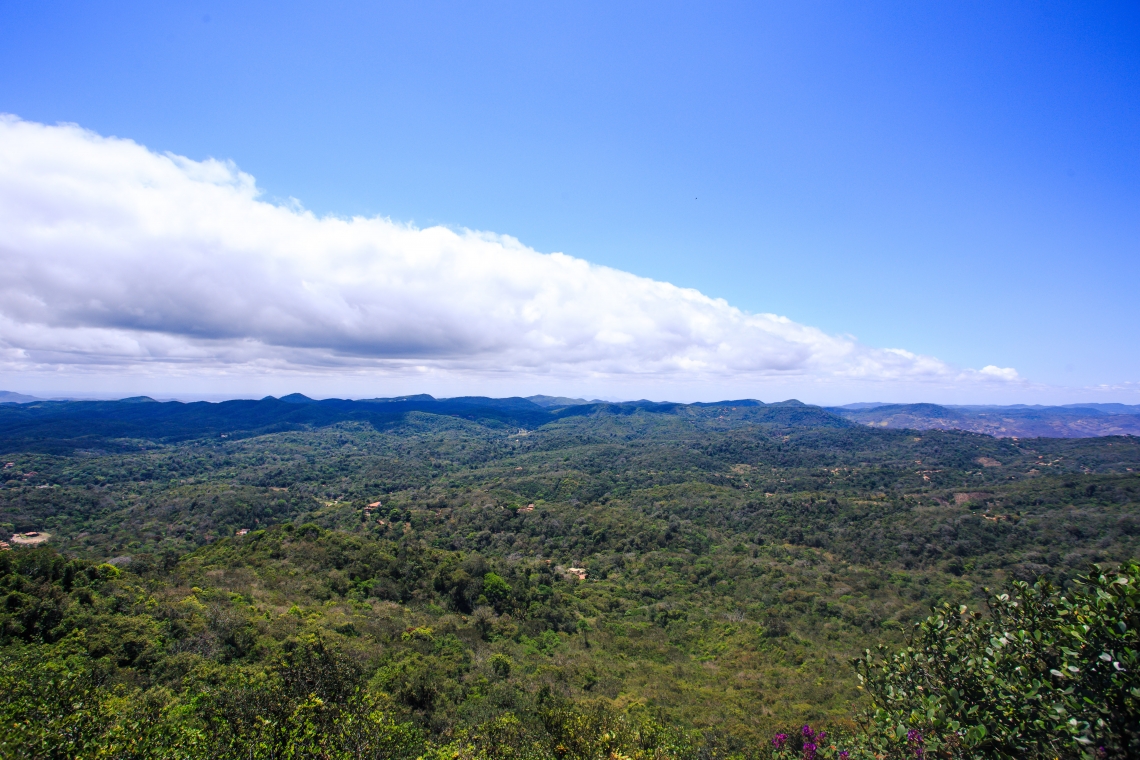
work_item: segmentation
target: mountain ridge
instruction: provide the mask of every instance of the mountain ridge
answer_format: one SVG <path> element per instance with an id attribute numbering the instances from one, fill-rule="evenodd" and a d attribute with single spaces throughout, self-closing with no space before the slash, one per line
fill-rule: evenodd
<path id="1" fill-rule="evenodd" d="M 858 424 L 887 428 L 960 430 L 1002 437 L 1019 438 L 1049 437 L 1070 438 L 1116 435 L 1140 435 L 1140 406 L 1117 404 L 1046 406 L 1013 405 L 1009 406 L 974 406 L 919 403 L 909 404 L 851 405 L 841 407 L 826 407 L 828 411 Z"/>
<path id="2" fill-rule="evenodd" d="M 601 401 L 563 406 L 542 406 L 522 397 L 495 398 L 472 396 L 438 399 L 427 394 L 354 400 L 332 398 L 315 400 L 299 393 L 283 397 L 215 402 L 156 401 L 145 396 L 115 401 L 42 401 L 0 405 L 0 449 L 32 448 L 40 451 L 127 445 L 126 440 L 143 440 L 169 442 L 216 436 L 239 438 L 291 430 L 313 429 L 346 422 L 367 423 L 380 430 L 405 422 L 410 414 L 423 413 L 452 417 L 487 426 L 528 430 L 571 417 L 650 414 L 682 416 L 698 424 L 727 425 L 757 424 L 788 427 L 843 427 L 855 424 L 829 411 L 796 401 L 767 404 L 753 400 L 695 404 L 643 400 L 615 403 Z"/>
<path id="3" fill-rule="evenodd" d="M 425 394 L 357 399 L 315 399 L 297 392 L 283 396 L 221 401 L 161 401 L 142 395 L 111 401 L 87 400 L 46 400 L 0 390 L 0 445 L 82 446 L 84 441 L 115 439 L 182 440 L 206 435 L 247 436 L 294 429 L 311 429 L 344 422 L 365 422 L 379 428 L 398 423 L 413 413 L 437 414 L 493 426 L 531 429 L 573 416 L 649 414 L 671 415 L 731 424 L 762 424 L 793 427 L 860 425 L 882 428 L 925 430 L 957 430 L 1011 438 L 1053 437 L 1063 438 L 1140 435 L 1140 405 L 1099 403 L 1059 405 L 946 405 L 930 403 L 899 404 L 868 402 L 831 407 L 807 404 L 796 399 L 774 402 L 744 399 L 688 403 L 646 400 L 614 402 L 557 396 L 505 397 L 463 396 L 440 398 Z M 13 397 L 33 400 L 12 402 Z"/>

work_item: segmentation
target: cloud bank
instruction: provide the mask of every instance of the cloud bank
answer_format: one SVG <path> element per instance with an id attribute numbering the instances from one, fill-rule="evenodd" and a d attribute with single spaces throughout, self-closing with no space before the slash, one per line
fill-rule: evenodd
<path id="1" fill-rule="evenodd" d="M 320 218 L 300 208 L 260 201 L 255 179 L 228 162 L 156 154 L 129 140 L 103 137 L 73 125 L 48 126 L 0 116 L 0 358 L 0 369 L 12 372 L 119 371 L 142 367 L 156 373 L 274 373 L 398 375 L 427 371 L 465 377 L 525 376 L 695 382 L 763 383 L 767 380 L 962 385 L 1019 383 L 1016 371 L 1006 368 L 961 369 L 905 350 L 875 348 L 772 314 L 750 313 L 696 291 L 594 264 L 562 253 L 542 254 L 507 236 L 439 227 L 421 229 L 382 218 Z"/>

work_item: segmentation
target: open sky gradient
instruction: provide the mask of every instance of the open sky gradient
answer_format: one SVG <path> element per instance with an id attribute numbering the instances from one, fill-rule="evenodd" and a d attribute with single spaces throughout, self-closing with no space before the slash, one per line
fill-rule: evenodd
<path id="1" fill-rule="evenodd" d="M 457 3 L 0 3 L 0 135 L 0 383 L 11 390 L 336 395 L 569 393 L 622 398 L 799 397 L 809 401 L 906 400 L 997 402 L 1140 401 L 1140 8 L 1132 3 L 463 4 Z"/>

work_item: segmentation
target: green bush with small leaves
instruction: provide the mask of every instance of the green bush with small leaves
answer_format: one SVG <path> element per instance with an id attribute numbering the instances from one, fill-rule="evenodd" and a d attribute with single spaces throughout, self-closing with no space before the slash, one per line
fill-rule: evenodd
<path id="1" fill-rule="evenodd" d="M 868 726 L 877 748 L 889 754 L 905 755 L 919 735 L 926 753 L 972 758 L 1135 757 L 1140 748 L 1140 564 L 1131 561 L 1114 571 L 1098 571 L 1082 578 L 1065 594 L 1048 583 L 1015 582 L 1011 593 L 997 595 L 990 602 L 988 615 L 946 605 L 916 626 L 905 647 L 897 652 L 884 645 L 855 661 L 858 677 L 874 703 Z"/>

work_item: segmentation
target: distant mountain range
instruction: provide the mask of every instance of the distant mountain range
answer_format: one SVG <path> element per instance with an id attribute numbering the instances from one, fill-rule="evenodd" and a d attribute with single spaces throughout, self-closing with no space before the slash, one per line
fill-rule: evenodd
<path id="1" fill-rule="evenodd" d="M 7 403 L 28 403 L 41 400 L 43 400 L 36 397 L 18 393 L 6 391 L 0 391 L 0 404 Z"/>
<path id="2" fill-rule="evenodd" d="M 526 396 L 526 399 L 544 408 L 556 408 L 589 404 L 601 404 L 607 402 L 597 399 L 590 401 L 578 398 L 560 397 L 541 395 Z"/>
<path id="3" fill-rule="evenodd" d="M 982 433 L 999 437 L 1091 437 L 1113 435 L 1140 435 L 1140 405 L 1090 403 L 1059 406 L 1014 405 L 1010 406 L 959 406 L 928 404 L 880 404 L 876 403 L 829 407 L 829 411 L 857 423 L 875 427 L 921 429 L 954 429 Z"/>
<path id="4" fill-rule="evenodd" d="M 461 418 L 485 425 L 530 429 L 561 419 L 580 416 L 645 414 L 682 416 L 703 424 L 725 425 L 760 424 L 782 427 L 846 427 L 858 425 L 895 429 L 954 429 L 1002 437 L 1091 437 L 1113 435 L 1140 435 L 1140 405 L 1092 404 L 1058 406 L 956 406 L 929 404 L 860 403 L 837 407 L 818 407 L 793 400 L 767 404 L 753 399 L 687 404 L 643 400 L 617 403 L 566 397 L 540 396 L 503 398 L 465 397 L 438 399 L 426 394 L 362 400 L 313 399 L 301 394 L 219 402 L 160 402 L 145 396 L 111 401 L 48 401 L 0 390 L 0 449 L 33 447 L 42 450 L 66 450 L 130 440 L 172 441 L 216 435 L 242 437 L 286 430 L 320 427 L 348 421 L 364 422 L 380 428 L 399 423 L 415 412 Z"/>

